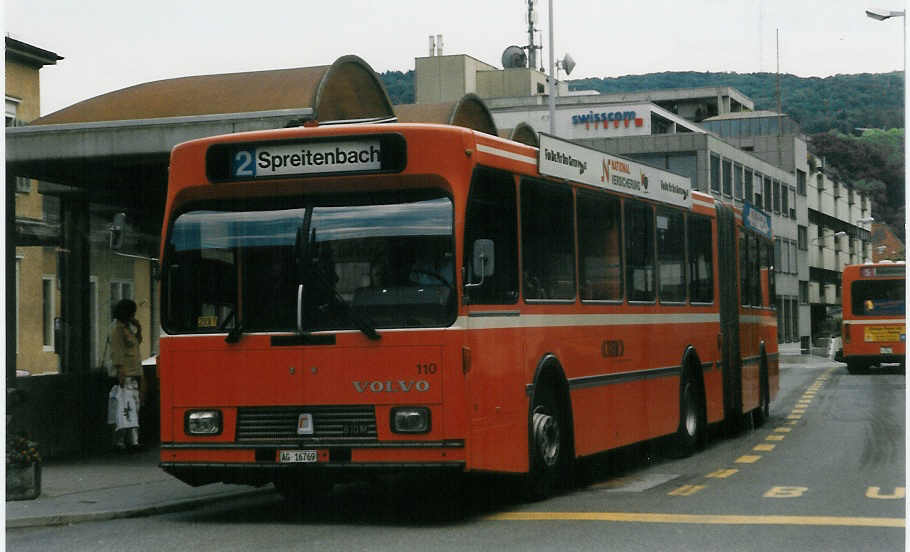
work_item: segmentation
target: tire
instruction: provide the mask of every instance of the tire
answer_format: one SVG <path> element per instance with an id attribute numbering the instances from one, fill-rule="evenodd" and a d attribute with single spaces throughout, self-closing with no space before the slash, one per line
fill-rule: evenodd
<path id="1" fill-rule="evenodd" d="M 847 359 L 847 368 L 848 372 L 852 375 L 860 375 L 868 373 L 868 367 L 865 363 L 854 360 Z"/>
<path id="2" fill-rule="evenodd" d="M 770 418 L 770 397 L 768 377 L 766 364 L 763 363 L 760 378 L 760 402 L 758 408 L 752 411 L 753 425 L 756 428 L 760 427 Z"/>
<path id="3" fill-rule="evenodd" d="M 692 380 L 688 379 L 681 390 L 680 421 L 677 431 L 671 438 L 667 450 L 667 456 L 674 458 L 684 458 L 692 455 L 696 450 L 704 432 L 704 411 L 696 385 Z"/>
<path id="4" fill-rule="evenodd" d="M 277 477 L 274 481 L 274 485 L 285 501 L 291 504 L 298 505 L 303 505 L 311 502 L 315 499 L 323 496 L 331 491 L 334 485 L 334 481 L 325 476 L 321 477 L 310 475 L 288 474 Z"/>
<path id="5" fill-rule="evenodd" d="M 524 486 L 525 496 L 531 500 L 540 500 L 552 495 L 564 482 L 570 464 L 569 435 L 565 413 L 556 399 L 554 389 L 548 386 L 539 386 L 535 392 L 530 414 L 529 449 L 531 467 Z"/>

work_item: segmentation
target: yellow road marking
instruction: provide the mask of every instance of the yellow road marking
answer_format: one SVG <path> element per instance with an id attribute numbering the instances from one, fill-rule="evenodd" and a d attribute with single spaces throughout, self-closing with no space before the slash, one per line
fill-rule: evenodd
<path id="1" fill-rule="evenodd" d="M 787 416 L 787 419 L 794 420 L 798 420 L 803 416 L 800 414 L 791 414 Z"/>
<path id="2" fill-rule="evenodd" d="M 796 408 L 792 409 L 791 413 L 798 414 L 802 414 L 806 412 L 806 409 L 804 408 Z"/>
<path id="3" fill-rule="evenodd" d="M 675 496 L 689 496 L 695 494 L 706 487 L 703 485 L 684 485 L 668 493 L 668 495 Z"/>
<path id="4" fill-rule="evenodd" d="M 739 471 L 738 469 L 721 469 L 707 475 L 706 478 L 721 478 L 721 479 L 729 477 L 733 475 Z"/>
<path id="5" fill-rule="evenodd" d="M 485 517 L 489 521 L 594 521 L 683 524 L 746 525 L 787 525 L 820 526 L 876 527 L 905 528 L 905 518 L 867 517 L 759 515 L 676 514 L 617 512 L 505 512 Z"/>
<path id="6" fill-rule="evenodd" d="M 735 460 L 735 463 L 755 463 L 762 457 L 759 455 L 744 455 Z"/>
<path id="7" fill-rule="evenodd" d="M 775 447 L 777 445 L 770 444 L 759 444 L 755 446 L 754 445 L 753 450 L 758 451 L 765 451 L 763 452 L 772 451 Z"/>
<path id="8" fill-rule="evenodd" d="M 785 436 L 783 435 L 768 435 L 765 440 L 774 441 L 780 441 L 784 440 Z"/>
<path id="9" fill-rule="evenodd" d="M 782 427 L 775 428 L 774 432 L 788 433 L 792 431 L 792 428 L 783 427 Z"/>

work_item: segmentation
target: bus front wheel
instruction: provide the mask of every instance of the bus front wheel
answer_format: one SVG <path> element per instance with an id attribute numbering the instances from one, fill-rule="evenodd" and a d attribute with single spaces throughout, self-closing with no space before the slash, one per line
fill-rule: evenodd
<path id="1" fill-rule="evenodd" d="M 532 500 L 539 500 L 551 495 L 561 482 L 568 470 L 568 456 L 566 420 L 551 387 L 541 386 L 536 390 L 530 416 L 530 432 L 529 439 L 531 464 L 525 487 L 527 497 Z"/>

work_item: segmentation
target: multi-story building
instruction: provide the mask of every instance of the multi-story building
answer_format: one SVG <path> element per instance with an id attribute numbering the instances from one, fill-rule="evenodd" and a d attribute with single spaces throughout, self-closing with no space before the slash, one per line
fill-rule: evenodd
<path id="1" fill-rule="evenodd" d="M 15 308 L 7 322 L 13 341 L 7 343 L 8 348 L 15 352 L 17 368 L 22 374 L 56 372 L 58 368 L 58 357 L 55 353 L 54 321 L 59 312 L 60 294 L 57 282 L 57 255 L 60 227 L 56 200 L 39 193 L 37 180 L 7 175 L 7 203 L 15 205 L 15 247 L 14 274 Z M 6 36 L 5 41 L 5 127 L 23 126 L 40 116 L 40 83 L 39 72 L 42 67 L 55 64 L 63 58 L 57 54 Z"/>

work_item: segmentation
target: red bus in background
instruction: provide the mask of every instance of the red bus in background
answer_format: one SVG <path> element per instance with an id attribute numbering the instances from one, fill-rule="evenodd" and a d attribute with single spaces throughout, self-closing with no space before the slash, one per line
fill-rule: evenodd
<path id="1" fill-rule="evenodd" d="M 687 179 L 543 136 L 540 149 L 459 127 L 421 124 L 357 124 L 272 130 L 200 139 L 179 145 L 172 151 L 162 245 L 162 336 L 160 340 L 161 467 L 189 484 L 273 482 L 288 498 L 324 491 L 335 482 L 385 472 L 430 469 L 522 475 L 529 494 L 542 497 L 561 484 L 574 460 L 632 443 L 665 437 L 673 454 L 688 455 L 705 441 L 707 424 L 726 423 L 739 429 L 748 416 L 763 421 L 778 390 L 778 355 L 770 217 L 748 205 L 742 212 L 690 189 Z"/>
<path id="2" fill-rule="evenodd" d="M 871 365 L 880 365 L 884 363 L 897 363 L 905 367 L 906 316 L 905 305 L 905 293 L 906 265 L 902 262 L 853 265 L 845 267 L 842 276 L 842 336 L 843 358 L 851 374 L 865 373 Z"/>

